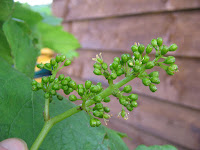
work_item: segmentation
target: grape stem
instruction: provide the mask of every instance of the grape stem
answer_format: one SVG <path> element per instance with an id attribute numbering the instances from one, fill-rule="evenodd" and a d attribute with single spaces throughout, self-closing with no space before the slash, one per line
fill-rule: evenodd
<path id="1" fill-rule="evenodd" d="M 30 149 L 31 150 L 38 150 L 40 146 L 44 140 L 48 133 L 54 125 L 71 116 L 83 110 L 82 105 L 78 105 L 80 106 L 77 106 L 68 110 L 63 113 L 56 116 L 50 119 L 47 115 L 46 117 L 49 119 L 45 120 L 45 123 L 41 131 Z M 98 94 L 98 95 L 102 97 L 102 99 L 103 99 L 111 95 L 113 90 L 118 89 L 130 81 L 134 79 L 138 75 L 134 75 L 132 74 L 126 77 L 122 80 L 115 84 L 110 84 L 105 90 Z M 45 100 L 45 109 L 47 109 L 48 107 L 48 111 L 49 113 L 49 101 Z M 92 103 L 91 102 L 90 106 L 94 104 L 96 102 Z M 87 104 L 86 106 L 88 107 Z"/>

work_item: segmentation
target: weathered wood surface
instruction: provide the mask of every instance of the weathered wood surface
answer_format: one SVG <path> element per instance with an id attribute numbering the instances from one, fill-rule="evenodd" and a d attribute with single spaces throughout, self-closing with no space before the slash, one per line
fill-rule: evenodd
<path id="1" fill-rule="evenodd" d="M 105 106 L 109 106 L 111 110 L 112 117 L 108 123 L 109 127 L 128 134 L 128 136 L 132 138 L 132 140 L 125 140 L 129 147 L 135 147 L 141 144 L 149 145 L 160 144 L 170 144 L 174 145 L 179 148 L 179 150 L 200 150 L 200 121 L 199 117 L 200 115 L 200 111 L 193 110 L 189 108 L 183 107 L 166 102 L 157 100 L 151 97 L 140 95 L 138 101 L 139 106 L 134 111 L 130 112 L 128 121 L 117 117 L 121 109 L 121 105 L 119 103 L 117 99 L 111 96 L 112 100 L 109 104 L 105 104 Z M 84 81 L 79 78 L 71 76 L 73 80 L 77 81 L 77 84 L 84 83 Z M 65 71 L 61 71 L 58 73 L 66 73 L 66 69 Z M 106 88 L 106 86 L 103 87 Z"/>
<path id="2" fill-rule="evenodd" d="M 129 52 L 131 46 L 134 42 L 138 42 L 146 45 L 149 44 L 151 39 L 156 38 L 160 36 L 165 40 L 164 44 L 169 45 L 175 42 L 179 47 L 178 51 L 175 52 L 176 55 L 186 56 L 193 57 L 200 57 L 200 29 L 199 31 L 200 23 L 200 11 L 190 11 L 188 12 L 179 12 L 159 14 L 153 14 L 147 15 L 126 17 L 120 18 L 114 18 L 95 20 L 89 20 L 77 22 L 67 23 L 63 24 L 65 29 L 75 35 L 81 43 L 82 47 L 94 50 L 101 50 L 117 52 L 118 51 Z"/>
<path id="3" fill-rule="evenodd" d="M 158 86 L 157 84 L 158 90 L 158 91 L 154 93 L 150 92 L 149 88 L 144 86 L 141 81 L 140 79 L 135 79 L 131 81 L 131 85 L 133 85 L 133 91 L 140 94 L 147 95 L 151 96 L 155 98 L 159 98 L 160 100 L 173 102 L 174 103 L 191 107 L 198 109 L 200 109 L 200 98 L 199 100 L 200 94 L 200 79 L 199 81 L 200 76 L 200 72 L 199 68 L 200 60 L 198 59 L 189 59 L 177 58 L 175 63 L 179 65 L 179 72 L 172 76 L 167 75 L 164 70 L 157 68 L 160 72 L 160 78 L 161 82 Z M 73 66 L 66 69 L 65 69 L 68 74 L 86 80 L 86 79 L 90 79 L 94 81 L 101 82 L 107 84 L 107 80 L 105 80 L 103 76 L 97 76 L 93 74 L 93 65 L 94 61 L 91 59 L 100 52 L 93 51 L 81 50 L 77 52 L 81 53 L 80 54 L 80 57 L 75 60 L 72 65 Z M 109 64 L 110 64 L 114 57 L 122 55 L 120 54 L 122 53 L 103 52 L 102 55 L 103 55 L 103 59 Z"/>
<path id="4" fill-rule="evenodd" d="M 108 0 L 69 0 L 71 1 L 65 0 L 55 0 L 53 4 L 53 8 L 55 16 L 65 16 L 65 21 L 69 21 L 83 19 L 101 18 L 106 17 L 129 15 L 148 13 L 157 12 L 180 10 L 191 9 L 196 9 L 200 8 L 200 1 L 198 0 Z M 64 10 L 68 10 L 65 13 Z M 65 6 L 65 8 L 62 7 Z"/>

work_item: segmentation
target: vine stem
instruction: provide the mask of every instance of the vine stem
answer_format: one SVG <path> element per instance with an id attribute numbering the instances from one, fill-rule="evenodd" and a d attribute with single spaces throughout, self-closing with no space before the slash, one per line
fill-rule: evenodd
<path id="1" fill-rule="evenodd" d="M 41 131 L 35 141 L 30 149 L 31 150 L 38 150 L 38 149 L 44 140 L 51 128 L 57 123 L 83 110 L 82 107 L 82 105 L 80 105 L 65 111 L 65 112 L 54 117 L 45 122 L 45 123 Z M 112 94 L 112 91 L 121 87 L 127 83 L 132 80 L 137 76 L 135 75 L 131 75 L 127 77 L 126 77 L 122 80 L 115 84 L 109 85 L 109 87 L 105 89 L 105 90 L 98 94 L 100 96 L 103 98 L 104 98 Z M 96 102 L 92 103 L 91 102 L 90 106 L 94 104 Z"/>

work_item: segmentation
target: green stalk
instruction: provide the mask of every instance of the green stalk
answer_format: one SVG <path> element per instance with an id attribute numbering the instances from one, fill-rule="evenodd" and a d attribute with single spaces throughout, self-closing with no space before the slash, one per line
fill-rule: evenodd
<path id="1" fill-rule="evenodd" d="M 45 122 L 49 120 L 50 119 L 49 112 L 49 98 L 46 98 L 45 101 L 44 114 L 44 118 Z"/>
<path id="2" fill-rule="evenodd" d="M 83 110 L 81 105 L 70 109 L 63 113 L 52 118 L 45 122 L 45 123 L 40 133 L 33 144 L 30 150 L 38 150 L 38 149 L 47 135 L 51 128 L 57 123 Z M 103 98 L 104 98 L 112 94 L 113 90 L 118 89 L 127 83 L 132 80 L 137 76 L 135 75 L 131 75 L 127 77 L 115 84 L 109 85 L 109 87 L 105 89 L 105 90 L 98 94 L 100 96 Z M 46 100 L 45 101 L 45 108 L 49 105 L 46 105 Z M 89 107 L 90 106 L 93 105 L 95 102 L 94 103 L 90 103 Z M 49 104 L 49 100 L 48 102 L 47 104 Z"/>

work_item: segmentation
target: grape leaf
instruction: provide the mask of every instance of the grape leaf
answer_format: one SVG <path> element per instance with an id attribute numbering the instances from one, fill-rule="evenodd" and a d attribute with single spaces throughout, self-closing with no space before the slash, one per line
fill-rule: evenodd
<path id="1" fill-rule="evenodd" d="M 148 147 L 144 145 L 142 145 L 138 146 L 135 150 L 177 150 L 174 146 L 170 145 L 165 145 L 159 146 L 161 145 L 156 145 L 150 146 Z"/>
<path id="2" fill-rule="evenodd" d="M 41 34 L 41 38 L 43 47 L 47 47 L 53 50 L 58 53 L 67 54 L 69 51 L 74 50 L 81 47 L 78 41 L 73 35 L 69 33 L 64 31 L 62 26 L 54 26 L 44 23 L 39 23 L 38 25 L 38 29 Z"/>
<path id="3" fill-rule="evenodd" d="M 41 91 L 36 92 L 32 92 L 31 87 L 31 81 L 28 77 L 14 69 L 10 65 L 0 58 L 0 100 L 0 140 L 12 137 L 17 137 L 22 139 L 26 141 L 29 148 L 39 133 L 44 123 L 43 118 L 44 97 L 44 93 Z M 105 150 L 115 148 L 115 150 L 129 150 L 121 138 L 113 131 L 108 129 L 103 126 L 97 128 L 93 128 L 89 126 L 89 116 L 84 112 L 80 112 L 72 116 L 55 125 L 49 133 L 45 139 L 39 150 L 61 150 L 65 149 L 74 150 Z M 65 99 L 62 101 L 58 101 L 55 97 L 50 105 L 51 116 L 54 116 L 63 112 L 75 106 L 76 105 Z"/>
<path id="4" fill-rule="evenodd" d="M 11 13 L 12 12 L 12 8 L 14 3 L 13 0 L 0 0 L 0 21 L 5 21 Z"/>
<path id="5" fill-rule="evenodd" d="M 17 21 L 13 20 L 7 20 L 3 25 L 3 30 L 6 36 L 8 42 L 11 48 L 11 51 L 14 58 L 14 65 L 16 69 L 26 74 L 27 76 L 32 77 L 33 77 L 34 73 L 34 69 L 36 61 L 39 51 L 36 46 L 34 42 L 34 40 L 32 40 L 31 30 L 22 22 L 17 23 Z"/>

